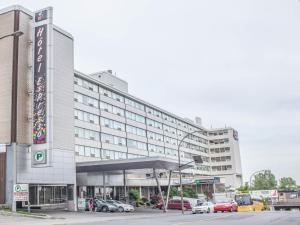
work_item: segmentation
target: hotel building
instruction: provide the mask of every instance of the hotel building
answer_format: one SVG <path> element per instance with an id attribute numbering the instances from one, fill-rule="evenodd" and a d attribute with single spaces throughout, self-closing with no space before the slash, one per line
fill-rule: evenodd
<path id="1" fill-rule="evenodd" d="M 178 146 L 183 137 L 192 132 L 180 145 L 180 157 L 183 164 L 192 161 L 192 156 L 201 155 L 203 162 L 183 171 L 183 180 L 185 185 L 195 185 L 195 180 L 217 179 L 216 190 L 223 191 L 227 188 L 238 188 L 242 183 L 242 175 L 238 135 L 237 131 L 230 127 L 215 129 L 209 129 L 202 126 L 200 117 L 193 121 L 176 115 L 129 94 L 127 82 L 115 76 L 110 70 L 87 75 L 74 69 L 73 36 L 52 23 L 52 7 L 32 12 L 20 6 L 13 6 L 0 11 L 0 102 L 2 106 L 0 110 L 0 204 L 12 202 L 13 183 L 29 184 L 29 198 L 32 205 L 60 205 L 72 209 L 76 209 L 76 196 L 82 197 L 98 195 L 108 195 L 119 199 L 126 195 L 123 179 L 124 174 L 115 171 L 104 173 L 76 172 L 76 163 L 110 160 L 125 160 L 137 158 L 156 157 L 178 160 Z M 125 175 L 127 188 L 137 188 L 142 196 L 148 197 L 156 192 L 155 181 L 151 177 L 151 170 L 144 169 L 128 171 Z M 161 188 L 165 189 L 168 178 L 166 171 L 160 171 Z M 212 192 L 212 187 L 203 185 L 196 186 L 199 193 Z M 172 178 L 172 185 L 178 186 L 178 172 L 174 171 Z M 18 31 L 24 32 L 22 36 L 1 37 Z"/>

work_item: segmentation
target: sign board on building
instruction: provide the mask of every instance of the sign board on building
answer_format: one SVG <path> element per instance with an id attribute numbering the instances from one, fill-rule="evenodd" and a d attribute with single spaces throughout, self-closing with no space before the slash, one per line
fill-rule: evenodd
<path id="1" fill-rule="evenodd" d="M 33 165 L 42 164 L 46 164 L 47 162 L 47 151 L 45 150 L 32 150 L 32 156 L 30 157 L 32 157 L 31 161 L 32 159 L 32 163 Z"/>
<path id="2" fill-rule="evenodd" d="M 214 184 L 219 183 L 220 183 L 220 177 L 212 177 L 214 178 L 210 178 L 196 179 L 194 182 L 197 184 L 211 184 L 216 183 Z"/>
<path id="3" fill-rule="evenodd" d="M 40 11 L 35 13 L 35 22 L 39 22 L 47 19 L 48 17 L 48 10 L 42 10 Z"/>
<path id="4" fill-rule="evenodd" d="M 14 186 L 13 195 L 14 201 L 28 201 L 29 199 L 29 185 L 27 184 L 15 184 Z"/>
<path id="5" fill-rule="evenodd" d="M 34 33 L 35 37 L 34 52 L 34 85 L 33 108 L 33 144 L 42 144 L 46 143 L 46 129 L 47 119 L 46 115 L 47 97 L 47 24 L 46 24 L 35 27 Z"/>

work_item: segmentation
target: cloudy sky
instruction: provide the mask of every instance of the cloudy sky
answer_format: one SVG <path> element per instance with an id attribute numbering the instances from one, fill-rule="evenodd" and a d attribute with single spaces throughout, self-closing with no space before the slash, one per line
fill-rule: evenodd
<path id="1" fill-rule="evenodd" d="M 54 6 L 54 23 L 73 34 L 75 41 L 75 68 L 83 72 L 90 73 L 111 68 L 119 77 L 128 81 L 130 93 L 151 103 L 184 117 L 194 118 L 196 116 L 201 116 L 206 127 L 218 127 L 231 126 L 239 131 L 244 180 L 247 181 L 252 172 L 263 169 L 271 169 L 277 177 L 290 176 L 294 178 L 300 183 L 300 42 L 300 2 L 296 0 L 151 0 L 89 0 L 84 1 L 74 0 L 70 1 L 64 0 L 0 0 L 0 9 L 15 3 L 24 6 L 33 11 L 48 6 Z"/>

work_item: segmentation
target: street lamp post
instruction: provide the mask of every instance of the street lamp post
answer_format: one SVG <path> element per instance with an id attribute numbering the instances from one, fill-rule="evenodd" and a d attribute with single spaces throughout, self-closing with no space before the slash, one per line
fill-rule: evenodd
<path id="1" fill-rule="evenodd" d="M 16 156 L 17 150 L 17 145 L 16 147 L 17 139 L 16 141 L 17 133 L 17 126 L 16 128 L 17 120 L 17 112 L 16 108 L 17 102 L 16 103 L 17 89 L 17 83 L 18 63 L 18 46 L 16 46 L 18 43 L 18 37 L 19 37 L 24 34 L 22 31 L 16 30 L 18 31 L 13 32 L 13 33 L 2 36 L 0 39 L 1 40 L 8 37 L 14 37 L 13 59 L 12 84 L 12 100 L 13 98 L 12 105 L 12 115 L 11 121 L 12 119 L 11 134 L 11 139 L 13 155 L 13 188 L 15 187 L 14 186 L 17 182 L 17 166 L 16 168 L 17 160 Z M 12 211 L 16 213 L 16 203 L 12 197 Z M 16 39 L 17 37 L 17 41 L 15 41 Z"/>
<path id="2" fill-rule="evenodd" d="M 8 37 L 12 36 L 13 37 L 18 37 L 24 34 L 23 33 L 22 31 L 17 31 L 10 34 L 6 35 L 5 35 L 1 37 L 0 36 L 0 40 L 5 38 Z"/>
<path id="3" fill-rule="evenodd" d="M 181 202 L 181 206 L 182 214 L 184 214 L 184 210 L 183 195 L 182 175 L 182 168 L 187 165 L 193 162 L 200 163 L 202 163 L 203 162 L 201 156 L 193 156 L 193 158 L 194 160 L 190 162 L 183 165 L 181 165 L 180 149 L 181 145 L 185 139 L 189 136 L 194 134 L 195 133 L 202 132 L 199 130 L 197 130 L 186 134 L 180 141 L 178 145 L 178 164 L 179 174 L 180 190 Z"/>

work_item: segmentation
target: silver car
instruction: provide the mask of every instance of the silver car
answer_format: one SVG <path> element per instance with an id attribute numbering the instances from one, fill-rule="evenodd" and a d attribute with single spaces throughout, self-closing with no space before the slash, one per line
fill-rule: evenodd
<path id="1" fill-rule="evenodd" d="M 197 205 L 192 208 L 192 212 L 193 214 L 200 213 L 207 213 L 214 212 L 214 204 L 211 202 L 201 202 L 203 203 L 198 203 Z"/>

